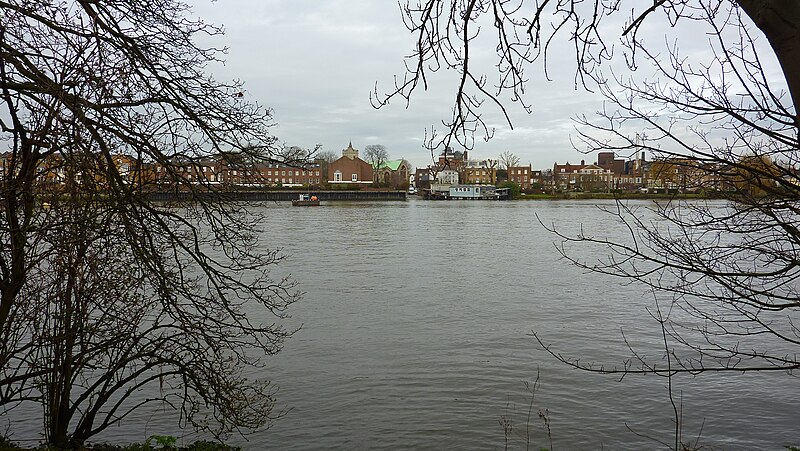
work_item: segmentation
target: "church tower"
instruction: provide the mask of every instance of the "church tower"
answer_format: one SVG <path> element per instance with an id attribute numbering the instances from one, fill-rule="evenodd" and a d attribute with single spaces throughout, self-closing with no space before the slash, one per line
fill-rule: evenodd
<path id="1" fill-rule="evenodd" d="M 359 152 L 358 150 L 353 148 L 352 145 L 352 140 L 349 144 L 348 148 L 342 150 L 342 155 L 352 160 L 358 158 L 359 156 Z"/>

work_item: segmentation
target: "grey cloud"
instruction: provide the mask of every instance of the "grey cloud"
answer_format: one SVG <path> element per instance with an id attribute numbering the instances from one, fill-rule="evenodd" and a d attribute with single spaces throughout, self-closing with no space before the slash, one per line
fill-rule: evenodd
<path id="1" fill-rule="evenodd" d="M 212 68 L 217 78 L 235 78 L 245 81 L 248 98 L 272 108 L 277 125 L 273 132 L 286 144 L 310 147 L 318 143 L 326 150 L 339 151 L 352 140 L 355 147 L 378 143 L 385 145 L 393 158 L 407 158 L 415 167 L 431 163 L 431 154 L 421 146 L 425 130 L 449 117 L 454 94 L 453 72 L 432 74 L 430 90 L 417 93 L 408 109 L 399 100 L 378 111 L 370 105 L 369 94 L 378 81 L 379 92 L 391 89 L 394 75 L 403 76 L 403 57 L 413 49 L 413 36 L 405 30 L 396 2 L 361 2 L 346 0 L 220 0 L 216 2 L 195 1 L 194 11 L 208 22 L 225 25 L 226 35 L 210 41 L 214 46 L 229 46 L 225 66 Z M 552 167 L 553 162 L 576 158 L 568 140 L 574 126 L 570 117 L 579 113 L 590 114 L 599 108 L 597 97 L 574 90 L 572 76 L 575 67 L 567 52 L 550 60 L 550 73 L 559 75 L 551 83 L 545 80 L 541 68 L 531 68 L 527 99 L 534 109 L 531 115 L 526 114 L 516 105 L 509 105 L 515 130 L 509 128 L 495 108 L 487 107 L 484 114 L 488 123 L 498 124 L 494 139 L 487 143 L 477 137 L 472 154 L 480 158 L 496 158 L 501 152 L 511 151 L 538 168 Z M 483 66 L 491 82 L 494 63 L 489 47 L 474 62 Z"/>

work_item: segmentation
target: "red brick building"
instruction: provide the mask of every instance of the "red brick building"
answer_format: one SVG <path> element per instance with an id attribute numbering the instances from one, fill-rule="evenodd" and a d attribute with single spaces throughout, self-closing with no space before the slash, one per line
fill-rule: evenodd
<path id="1" fill-rule="evenodd" d="M 252 180 L 251 183 L 259 183 L 266 186 L 304 186 L 302 185 L 316 186 L 321 183 L 321 168 L 319 163 L 307 163 L 301 166 L 291 166 L 281 163 L 267 163 L 258 165 L 256 173 L 257 180 Z M 246 178 L 238 184 L 245 184 Z"/>
<path id="2" fill-rule="evenodd" d="M 353 148 L 351 142 L 348 147 L 342 151 L 343 156 L 329 165 L 328 170 L 328 182 L 332 184 L 340 184 L 344 183 L 359 184 L 373 184 L 373 169 L 371 165 L 365 161 L 360 159 L 358 155 L 358 150 Z"/>
<path id="3" fill-rule="evenodd" d="M 507 173 L 508 181 L 513 182 L 519 185 L 522 191 L 529 191 L 531 188 L 532 171 L 531 164 L 527 166 L 512 166 L 507 168 Z"/>

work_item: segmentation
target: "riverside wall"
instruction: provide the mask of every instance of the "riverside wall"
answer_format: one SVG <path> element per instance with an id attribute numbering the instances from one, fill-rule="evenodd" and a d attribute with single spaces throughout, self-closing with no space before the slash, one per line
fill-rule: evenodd
<path id="1" fill-rule="evenodd" d="M 288 201 L 297 199 L 300 194 L 307 194 L 318 197 L 322 201 L 401 201 L 406 199 L 406 191 L 384 190 L 369 191 L 343 190 L 311 190 L 306 192 L 294 191 L 241 191 L 196 193 L 180 192 L 154 192 L 148 194 L 149 199 L 156 201 L 188 200 L 193 198 L 206 199 L 221 199 L 235 201 Z"/>

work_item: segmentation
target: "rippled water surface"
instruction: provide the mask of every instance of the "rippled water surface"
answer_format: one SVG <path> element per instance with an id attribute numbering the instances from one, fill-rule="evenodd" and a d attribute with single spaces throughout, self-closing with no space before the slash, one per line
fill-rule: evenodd
<path id="1" fill-rule="evenodd" d="M 568 449 L 662 449 L 671 442 L 674 425 L 665 379 L 630 375 L 624 378 L 591 374 L 566 367 L 544 353 L 529 334 L 534 330 L 556 350 L 584 361 L 619 364 L 630 354 L 622 340 L 621 329 L 634 347 L 657 358 L 661 353 L 660 330 L 644 309 L 652 304 L 652 295 L 639 286 L 625 285 L 621 280 L 584 272 L 561 259 L 553 244 L 556 239 L 539 224 L 555 224 L 569 232 L 585 231 L 620 238 L 624 232 L 593 204 L 579 201 L 529 202 L 427 202 L 413 199 L 394 203 L 333 203 L 316 208 L 294 208 L 286 204 L 267 204 L 262 244 L 266 248 L 281 247 L 288 257 L 275 271 L 274 276 L 290 273 L 298 280 L 305 299 L 293 306 L 288 326 L 302 326 L 260 376 L 277 385 L 278 407 L 288 410 L 272 427 L 240 443 L 246 449 L 505 449 L 539 448 Z M 719 449 L 782 449 L 785 444 L 800 444 L 800 411 L 796 406 L 797 379 L 783 374 L 675 377 L 675 395 L 684 415 L 684 439 Z M 159 416 L 142 415 L 107 436 L 135 440 L 174 429 Z M 538 376 L 540 384 L 532 403 L 524 382 L 534 383 Z M 599 249 L 580 248 L 585 258 L 602 257 Z M 548 420 L 551 436 L 547 434 L 543 417 Z M 507 434 L 499 422 L 505 417 Z"/>
<path id="2" fill-rule="evenodd" d="M 270 446 L 276 449 L 504 449 L 507 438 L 499 418 L 510 418 L 509 449 L 524 449 L 529 436 L 532 450 L 551 446 L 539 411 L 548 417 L 554 449 L 656 449 L 671 441 L 674 425 L 665 380 L 657 377 L 594 375 L 567 368 L 540 350 L 530 335 L 532 329 L 563 353 L 589 361 L 619 365 L 628 354 L 619 330 L 636 346 L 658 357 L 661 331 L 645 311 L 653 299 L 642 287 L 624 285 L 622 280 L 586 273 L 560 259 L 554 245 L 555 237 L 545 231 L 540 222 L 556 224 L 568 231 L 584 230 L 619 237 L 622 230 L 592 204 L 584 202 L 409 202 L 336 204 L 304 209 L 268 206 L 264 245 L 280 244 L 290 257 L 280 270 L 292 272 L 300 281 L 306 298 L 293 309 L 293 323 L 303 326 L 271 364 L 269 376 L 279 387 L 279 404 L 292 409 L 269 430 L 252 437 L 248 447 Z M 800 442 L 796 429 L 800 415 L 794 403 L 797 380 L 784 375 L 679 377 L 674 380 L 685 423 L 684 438 L 726 449 L 782 449 L 785 444 Z M 539 374 L 539 384 L 529 418 L 530 398 L 523 381 L 533 383 Z M 590 258 L 598 249 L 581 249 Z"/>

